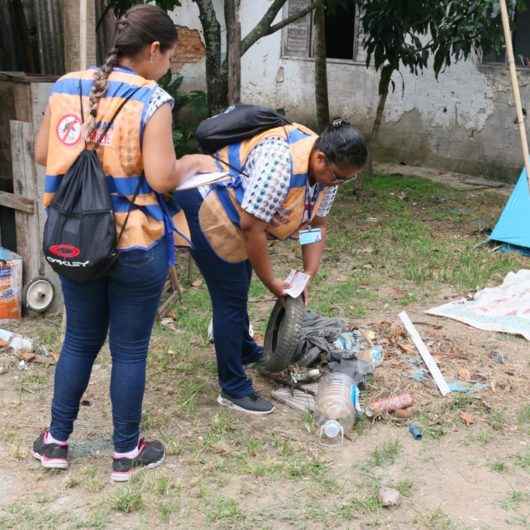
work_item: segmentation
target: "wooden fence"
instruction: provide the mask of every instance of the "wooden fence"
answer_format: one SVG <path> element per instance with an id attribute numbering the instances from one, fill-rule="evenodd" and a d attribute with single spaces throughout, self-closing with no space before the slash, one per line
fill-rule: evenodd
<path id="1" fill-rule="evenodd" d="M 2 20 L 2 30 L 0 34 L 0 71 L 17 71 L 36 74 L 59 75 L 65 73 L 63 15 L 63 0 L 1 0 L 0 5 L 0 20 Z"/>

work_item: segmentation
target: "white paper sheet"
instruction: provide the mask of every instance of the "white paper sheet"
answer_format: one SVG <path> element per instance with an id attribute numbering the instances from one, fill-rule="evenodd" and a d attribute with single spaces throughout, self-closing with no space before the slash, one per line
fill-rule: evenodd
<path id="1" fill-rule="evenodd" d="M 196 188 L 207 185 L 215 183 L 227 181 L 231 178 L 227 172 L 216 172 L 212 173 L 202 173 L 196 174 L 186 179 L 180 186 L 176 188 L 177 191 L 181 191 Z"/>
<path id="2" fill-rule="evenodd" d="M 306 286 L 310 279 L 310 276 L 302 272 L 292 270 L 288 276 L 285 281 L 291 286 L 287 289 L 283 293 L 293 298 L 297 298 L 303 293 Z"/>

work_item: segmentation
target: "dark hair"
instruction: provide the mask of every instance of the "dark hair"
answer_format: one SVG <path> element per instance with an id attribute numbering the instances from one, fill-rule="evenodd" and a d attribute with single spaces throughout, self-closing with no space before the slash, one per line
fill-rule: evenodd
<path id="1" fill-rule="evenodd" d="M 364 138 L 361 133 L 348 122 L 342 119 L 337 118 L 324 130 L 315 143 L 315 148 L 323 152 L 330 163 L 333 163 L 339 166 L 349 166 L 359 168 L 363 167 L 366 163 L 368 155 L 368 149 Z"/>
<path id="2" fill-rule="evenodd" d="M 177 33 L 176 26 L 167 13 L 158 6 L 150 5 L 138 5 L 128 10 L 116 23 L 114 44 L 104 63 L 94 74 L 94 81 L 90 97 L 90 118 L 85 132 L 87 139 L 95 129 L 98 105 L 100 100 L 106 93 L 108 79 L 112 71 L 119 63 L 121 57 L 134 57 L 146 47 L 156 41 L 160 42 L 160 49 L 163 53 L 177 42 Z"/>

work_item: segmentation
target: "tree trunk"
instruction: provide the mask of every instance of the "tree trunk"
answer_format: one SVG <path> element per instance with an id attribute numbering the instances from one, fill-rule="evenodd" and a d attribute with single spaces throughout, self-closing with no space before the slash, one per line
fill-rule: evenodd
<path id="1" fill-rule="evenodd" d="M 326 15 L 324 1 L 315 11 L 316 31 L 315 74 L 315 87 L 316 105 L 318 129 L 321 131 L 329 124 L 330 120 L 328 91 L 327 68 L 326 24 Z"/>
<path id="2" fill-rule="evenodd" d="M 241 99 L 241 26 L 239 14 L 240 10 L 240 0 L 225 0 L 224 9 L 225 7 L 225 21 L 227 29 L 227 58 L 228 62 L 227 66 L 228 84 L 228 105 L 240 103 Z"/>
<path id="3" fill-rule="evenodd" d="M 206 72 L 209 114 L 215 114 L 226 107 L 228 102 L 227 97 L 228 88 L 227 83 L 227 69 L 222 67 L 221 56 L 221 29 L 211 0 L 194 0 L 199 9 L 199 16 L 204 33 L 206 52 Z"/>
<path id="4" fill-rule="evenodd" d="M 370 178 L 373 174 L 373 151 L 375 147 L 382 122 L 390 85 L 393 69 L 390 67 L 384 67 L 381 72 L 381 75 L 379 87 L 379 99 L 375 117 L 369 139 L 369 154 L 366 173 Z"/>

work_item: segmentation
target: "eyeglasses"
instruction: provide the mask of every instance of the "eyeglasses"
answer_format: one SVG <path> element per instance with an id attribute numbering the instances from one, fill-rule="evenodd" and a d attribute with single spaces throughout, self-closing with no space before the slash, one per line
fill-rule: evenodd
<path id="1" fill-rule="evenodd" d="M 331 163 L 327 160 L 327 165 L 328 167 L 334 182 L 336 182 L 340 184 L 344 183 L 356 177 L 357 176 L 357 172 L 356 171 L 353 175 L 345 176 L 337 174 L 333 169 L 332 170 Z"/>

